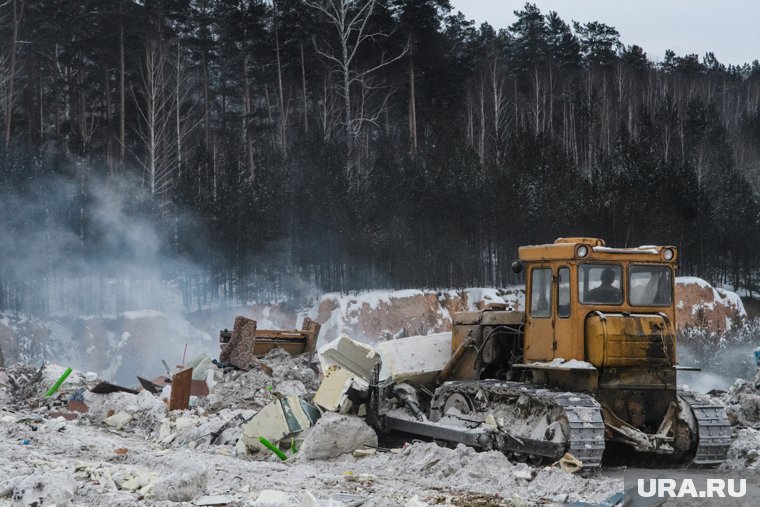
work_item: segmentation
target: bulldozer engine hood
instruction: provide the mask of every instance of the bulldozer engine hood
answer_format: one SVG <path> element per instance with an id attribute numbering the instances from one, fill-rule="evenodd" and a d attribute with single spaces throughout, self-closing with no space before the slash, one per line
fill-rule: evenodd
<path id="1" fill-rule="evenodd" d="M 675 332 L 671 322 L 664 313 L 651 314 L 639 313 L 608 313 L 597 311 L 588 314 L 585 323 L 585 336 L 587 360 L 597 368 L 636 367 L 667 367 L 675 365 Z"/>

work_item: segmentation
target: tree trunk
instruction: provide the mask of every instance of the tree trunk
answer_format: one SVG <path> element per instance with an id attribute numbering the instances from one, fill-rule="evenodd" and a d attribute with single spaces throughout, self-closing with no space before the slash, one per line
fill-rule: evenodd
<path id="1" fill-rule="evenodd" d="M 119 50 L 120 54 L 119 71 L 120 88 L 119 107 L 119 158 L 120 164 L 123 164 L 125 159 L 125 59 L 124 38 L 123 11 L 120 15 L 121 22 L 120 23 Z M 123 10 L 123 1 L 122 3 L 122 12 Z"/>
<path id="2" fill-rule="evenodd" d="M 6 95 L 5 123 L 4 128 L 4 142 L 7 149 L 10 145 L 12 129 L 14 91 L 16 68 L 16 57 L 21 19 L 24 7 L 24 0 L 19 6 L 19 0 L 11 0 L 12 6 L 12 32 L 10 44 L 10 57 L 8 81 Z"/>
<path id="3" fill-rule="evenodd" d="M 414 59 L 410 57 L 409 68 L 409 84 L 410 88 L 409 109 L 409 127 L 411 150 L 414 155 L 418 149 L 417 132 L 416 103 L 415 90 L 415 78 Z"/>
<path id="4" fill-rule="evenodd" d="M 278 86 L 278 117 L 280 148 L 283 156 L 287 156 L 286 129 L 286 122 L 287 122 L 284 97 L 281 60 L 279 42 L 279 37 L 277 21 L 275 12 L 274 25 L 276 59 Z"/>
<path id="5" fill-rule="evenodd" d="M 309 130 L 308 117 L 308 105 L 307 86 L 305 68 L 305 62 L 304 58 L 303 43 L 300 44 L 301 66 L 302 83 L 303 103 L 303 111 L 304 131 L 307 135 Z"/>
<path id="6" fill-rule="evenodd" d="M 253 179 L 255 175 L 254 148 L 252 134 L 250 130 L 250 121 L 252 113 L 252 103 L 250 87 L 249 57 L 246 53 L 243 64 L 244 86 L 245 86 L 244 95 L 245 99 L 244 106 L 244 122 L 243 124 L 245 149 L 249 173 Z"/>

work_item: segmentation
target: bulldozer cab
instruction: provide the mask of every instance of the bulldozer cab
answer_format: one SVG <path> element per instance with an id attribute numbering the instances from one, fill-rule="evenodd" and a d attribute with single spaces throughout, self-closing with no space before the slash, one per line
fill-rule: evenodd
<path id="1" fill-rule="evenodd" d="M 674 273 L 677 257 L 676 248 L 668 246 L 646 246 L 635 248 L 608 248 L 600 238 L 564 238 L 547 245 L 527 246 L 519 248 L 519 258 L 525 269 L 526 285 L 526 303 L 524 349 L 524 362 L 545 362 L 557 359 L 587 361 L 597 368 L 652 365 L 671 366 L 675 365 L 675 345 L 672 339 L 675 330 Z"/>

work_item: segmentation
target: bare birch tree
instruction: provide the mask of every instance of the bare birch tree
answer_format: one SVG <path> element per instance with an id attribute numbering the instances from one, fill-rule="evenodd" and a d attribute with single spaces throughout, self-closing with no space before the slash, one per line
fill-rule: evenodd
<path id="1" fill-rule="evenodd" d="M 378 109 L 371 110 L 366 105 L 367 89 L 377 89 L 376 85 L 368 83 L 369 78 L 376 72 L 401 58 L 406 52 L 405 48 L 400 54 L 387 58 L 383 55 L 374 65 L 364 67 L 360 66 L 358 55 L 361 48 L 369 42 L 389 35 L 370 29 L 370 20 L 379 0 L 306 0 L 305 4 L 322 14 L 334 31 L 337 39 L 337 45 L 314 41 L 317 53 L 326 60 L 332 68 L 332 72 L 339 76 L 338 93 L 343 102 L 343 121 L 346 138 L 346 176 L 351 182 L 353 169 L 357 164 L 355 153 L 355 144 L 365 123 L 371 123 L 378 115 Z M 354 99 L 354 93 L 359 93 L 358 105 Z M 381 111 L 386 102 L 382 101 Z"/>
<path id="2" fill-rule="evenodd" d="M 17 55 L 19 40 L 19 33 L 24 11 L 25 4 L 24 0 L 8 0 L 1 6 L 4 7 L 10 3 L 11 9 L 11 16 L 10 43 L 8 55 L 6 56 L 7 62 L 3 67 L 5 68 L 3 83 L 4 95 L 4 141 L 6 148 L 10 145 L 14 105 L 15 97 L 14 93 L 17 65 Z"/>
<path id="3" fill-rule="evenodd" d="M 184 152 L 183 141 L 195 127 L 189 121 L 191 108 L 185 105 L 189 99 L 192 85 L 184 75 L 181 53 L 178 47 L 174 69 L 165 49 L 159 41 L 151 40 L 146 43 L 139 91 L 131 90 L 140 120 L 135 130 L 144 152 L 143 157 L 136 157 L 144 170 L 146 186 L 153 197 L 161 199 L 172 188 L 178 172 L 182 167 Z"/>

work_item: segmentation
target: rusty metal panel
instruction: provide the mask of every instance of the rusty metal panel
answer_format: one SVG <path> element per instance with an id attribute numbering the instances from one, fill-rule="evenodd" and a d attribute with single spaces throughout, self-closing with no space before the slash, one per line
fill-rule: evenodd
<path id="1" fill-rule="evenodd" d="M 192 379 L 192 368 L 189 368 L 173 375 L 171 387 L 171 394 L 169 408 L 170 411 L 175 410 L 184 410 L 189 408 L 189 400 L 191 391 Z"/>

